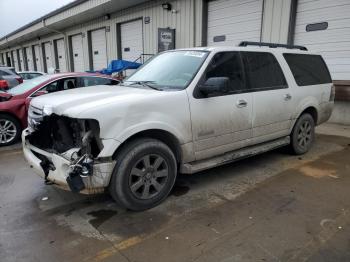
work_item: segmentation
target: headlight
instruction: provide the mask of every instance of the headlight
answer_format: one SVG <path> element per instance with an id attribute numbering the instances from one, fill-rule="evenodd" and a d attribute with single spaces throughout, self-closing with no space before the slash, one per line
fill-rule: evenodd
<path id="1" fill-rule="evenodd" d="M 41 112 L 43 112 L 43 116 L 48 116 L 52 114 L 53 112 L 52 106 L 47 105 L 43 107 L 43 111 Z"/>

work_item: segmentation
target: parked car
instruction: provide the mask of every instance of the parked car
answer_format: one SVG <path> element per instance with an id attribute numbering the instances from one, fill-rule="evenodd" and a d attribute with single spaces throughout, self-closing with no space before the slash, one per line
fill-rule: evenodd
<path id="1" fill-rule="evenodd" d="M 18 141 L 22 130 L 27 127 L 27 113 L 30 102 L 32 98 L 46 94 L 71 89 L 76 89 L 83 87 L 94 85 L 116 85 L 120 82 L 113 78 L 99 74 L 79 73 L 63 73 L 65 74 L 46 75 L 32 79 L 5 92 L 0 92 L 0 146 L 10 145 Z"/>
<path id="2" fill-rule="evenodd" d="M 7 90 L 19 84 L 23 83 L 23 81 L 22 77 L 18 75 L 14 68 L 10 67 L 0 67 L 0 90 Z"/>
<path id="3" fill-rule="evenodd" d="M 35 71 L 22 71 L 17 73 L 22 77 L 24 81 L 28 80 L 44 75 L 46 75 L 46 73 Z"/>
<path id="4" fill-rule="evenodd" d="M 29 111 L 29 126 L 22 135 L 25 158 L 38 174 L 60 187 L 76 192 L 94 194 L 108 188 L 111 195 L 120 205 L 132 210 L 143 210 L 153 207 L 163 201 L 172 189 L 178 173 L 193 173 L 287 145 L 296 154 L 305 154 L 311 147 L 315 138 L 315 126 L 327 121 L 331 114 L 334 102 L 334 89 L 329 71 L 321 56 L 307 51 L 305 47 L 271 48 L 281 46 L 267 43 L 265 47 L 247 46 L 264 44 L 246 43 L 239 47 L 208 47 L 167 51 L 159 54 L 146 63 L 116 89 L 106 86 L 93 87 L 69 91 L 37 98 L 32 101 Z"/>

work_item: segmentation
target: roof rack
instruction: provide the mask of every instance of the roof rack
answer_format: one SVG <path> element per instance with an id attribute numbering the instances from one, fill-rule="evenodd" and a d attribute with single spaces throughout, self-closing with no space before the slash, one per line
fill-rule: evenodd
<path id="1" fill-rule="evenodd" d="M 249 41 L 242 41 L 238 46 L 242 47 L 251 46 L 264 46 L 268 47 L 273 48 L 281 47 L 289 49 L 299 49 L 305 51 L 309 50 L 304 46 L 296 45 L 281 44 L 277 43 L 255 42 Z"/>

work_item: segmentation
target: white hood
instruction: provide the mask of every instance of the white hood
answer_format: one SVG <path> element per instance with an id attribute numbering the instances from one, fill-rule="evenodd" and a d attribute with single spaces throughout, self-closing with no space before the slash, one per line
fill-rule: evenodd
<path id="1" fill-rule="evenodd" d="M 100 106 L 104 106 L 111 103 L 126 102 L 126 103 L 144 98 L 157 93 L 162 93 L 161 91 L 139 88 L 120 86 L 94 86 L 90 87 L 86 87 L 63 91 L 41 96 L 36 98 L 31 101 L 31 105 L 37 108 L 51 107 L 53 113 L 60 115 L 68 115 L 74 117 L 78 117 L 80 113 Z"/>

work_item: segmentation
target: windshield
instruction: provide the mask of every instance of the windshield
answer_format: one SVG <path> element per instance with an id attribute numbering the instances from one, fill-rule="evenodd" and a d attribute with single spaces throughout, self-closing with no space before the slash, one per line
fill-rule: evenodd
<path id="1" fill-rule="evenodd" d="M 149 61 L 132 75 L 123 82 L 127 85 L 139 84 L 146 83 L 150 87 L 156 87 L 162 89 L 185 89 L 192 80 L 209 53 L 205 51 L 192 51 L 173 51 L 160 54 Z"/>
<path id="2" fill-rule="evenodd" d="M 22 94 L 30 90 L 38 85 L 43 83 L 49 80 L 53 77 L 52 76 L 44 75 L 46 76 L 41 76 L 34 79 L 28 80 L 25 82 L 14 87 L 7 91 L 9 93 L 13 95 L 17 95 Z"/>

